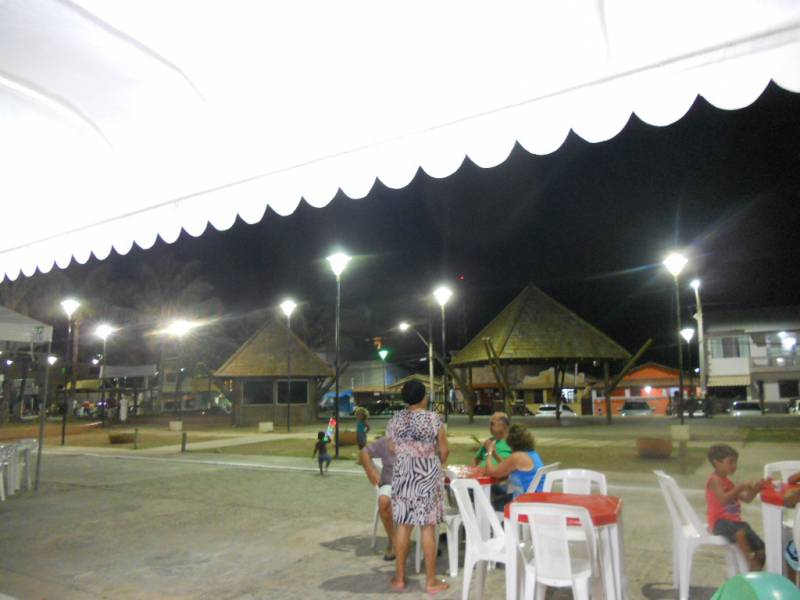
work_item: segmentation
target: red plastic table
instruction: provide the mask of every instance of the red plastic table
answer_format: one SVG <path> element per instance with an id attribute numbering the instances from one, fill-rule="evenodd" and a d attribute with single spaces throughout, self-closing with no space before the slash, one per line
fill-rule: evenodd
<path id="1" fill-rule="evenodd" d="M 600 537 L 600 556 L 603 567 L 603 581 L 606 599 L 625 597 L 625 588 L 622 577 L 623 570 L 622 565 L 622 500 L 617 496 L 571 494 L 548 492 L 537 492 L 518 496 L 513 502 L 560 504 L 586 508 Z M 518 562 L 520 558 L 518 548 L 518 528 L 510 524 L 510 503 L 504 509 L 506 541 L 508 560 L 506 571 L 506 600 L 518 600 Z M 519 522 L 526 522 L 527 518 L 523 514 Z"/>
<path id="2" fill-rule="evenodd" d="M 782 536 L 784 501 L 784 495 L 788 490 L 800 487 L 796 485 L 790 486 L 782 483 L 777 489 L 771 485 L 764 486 L 760 493 L 764 534 L 765 551 L 766 555 L 765 570 L 772 573 L 782 574 L 783 560 Z"/>

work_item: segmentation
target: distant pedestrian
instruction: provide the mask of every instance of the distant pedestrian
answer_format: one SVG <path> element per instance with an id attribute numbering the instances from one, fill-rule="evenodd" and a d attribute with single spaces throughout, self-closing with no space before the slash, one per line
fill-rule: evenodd
<path id="1" fill-rule="evenodd" d="M 327 450 L 327 444 L 329 441 L 324 431 L 320 431 L 312 454 L 312 458 L 318 455 L 318 464 L 321 476 L 328 470 L 332 459 Z M 324 464 L 324 470 L 322 469 Z"/>
<path id="2" fill-rule="evenodd" d="M 356 437 L 359 450 L 361 450 L 367 445 L 367 434 L 370 430 L 370 426 L 368 422 L 369 413 L 365 407 L 358 407 L 355 409 L 356 425 Z"/>

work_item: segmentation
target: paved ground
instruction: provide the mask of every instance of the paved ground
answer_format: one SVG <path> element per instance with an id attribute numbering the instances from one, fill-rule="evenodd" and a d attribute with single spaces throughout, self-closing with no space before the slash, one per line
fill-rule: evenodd
<path id="1" fill-rule="evenodd" d="M 0 593 L 19 599 L 127 598 L 158 599 L 313 599 L 376 598 L 385 596 L 393 567 L 368 545 L 374 494 L 358 466 L 349 461 L 338 461 L 327 477 L 320 477 L 311 459 L 221 455 L 212 453 L 172 454 L 162 448 L 159 454 L 99 452 L 95 449 L 54 448 L 46 454 L 40 492 L 15 495 L 0 507 Z M 629 598 L 654 600 L 677 597 L 671 588 L 669 519 L 652 475 L 608 472 L 611 493 L 624 499 L 625 551 Z M 763 462 L 800 456 L 797 444 L 735 444 L 742 453 L 738 478 L 758 477 Z M 701 550 L 694 564 L 692 598 L 707 600 L 726 577 L 721 553 Z M 702 487 L 708 472 L 705 464 L 695 473 L 678 478 L 693 504 L 703 511 Z M 503 598 L 503 571 L 489 573 L 486 598 Z M 745 517 L 761 531 L 759 502 L 745 507 Z M 404 598 L 427 598 L 416 576 Z M 460 598 L 461 577 L 452 580 L 452 591 L 437 597 Z M 570 598 L 570 594 L 552 594 L 552 599 Z M 440 560 L 440 572 L 445 570 L 446 554 Z"/>

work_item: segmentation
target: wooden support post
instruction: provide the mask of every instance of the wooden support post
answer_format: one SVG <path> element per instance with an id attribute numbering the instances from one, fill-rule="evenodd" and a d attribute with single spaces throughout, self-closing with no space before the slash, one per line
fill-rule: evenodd
<path id="1" fill-rule="evenodd" d="M 181 451 L 182 453 L 186 452 L 187 441 L 188 433 L 184 431 L 182 432 L 181 445 Z"/>
<path id="2" fill-rule="evenodd" d="M 604 402 L 606 414 L 606 423 L 610 425 L 612 421 L 611 408 L 612 410 L 611 403 L 610 394 L 613 389 L 610 385 L 610 374 L 609 361 L 605 360 L 603 364 L 604 378 Z"/>

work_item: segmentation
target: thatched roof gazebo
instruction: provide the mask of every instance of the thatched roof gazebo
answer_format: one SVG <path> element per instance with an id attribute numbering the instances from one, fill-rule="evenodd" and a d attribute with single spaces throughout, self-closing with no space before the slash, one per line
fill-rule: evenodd
<path id="1" fill-rule="evenodd" d="M 515 298 L 464 347 L 452 358 L 451 367 L 469 369 L 473 367 L 490 365 L 493 370 L 499 386 L 503 390 L 508 402 L 513 396 L 512 387 L 506 379 L 504 366 L 511 364 L 552 365 L 563 375 L 565 364 L 592 361 L 626 360 L 630 358 L 630 353 L 624 348 L 598 329 L 533 285 L 529 285 Z"/>
<path id="2" fill-rule="evenodd" d="M 234 422 L 241 425 L 267 421 L 285 424 L 290 404 L 292 422 L 305 423 L 315 417 L 317 392 L 322 380 L 334 377 L 334 370 L 283 324 L 271 319 L 240 347 L 215 373 L 215 377 L 227 380 L 234 406 Z M 289 350 L 291 355 L 291 391 L 288 384 L 288 358 Z"/>

